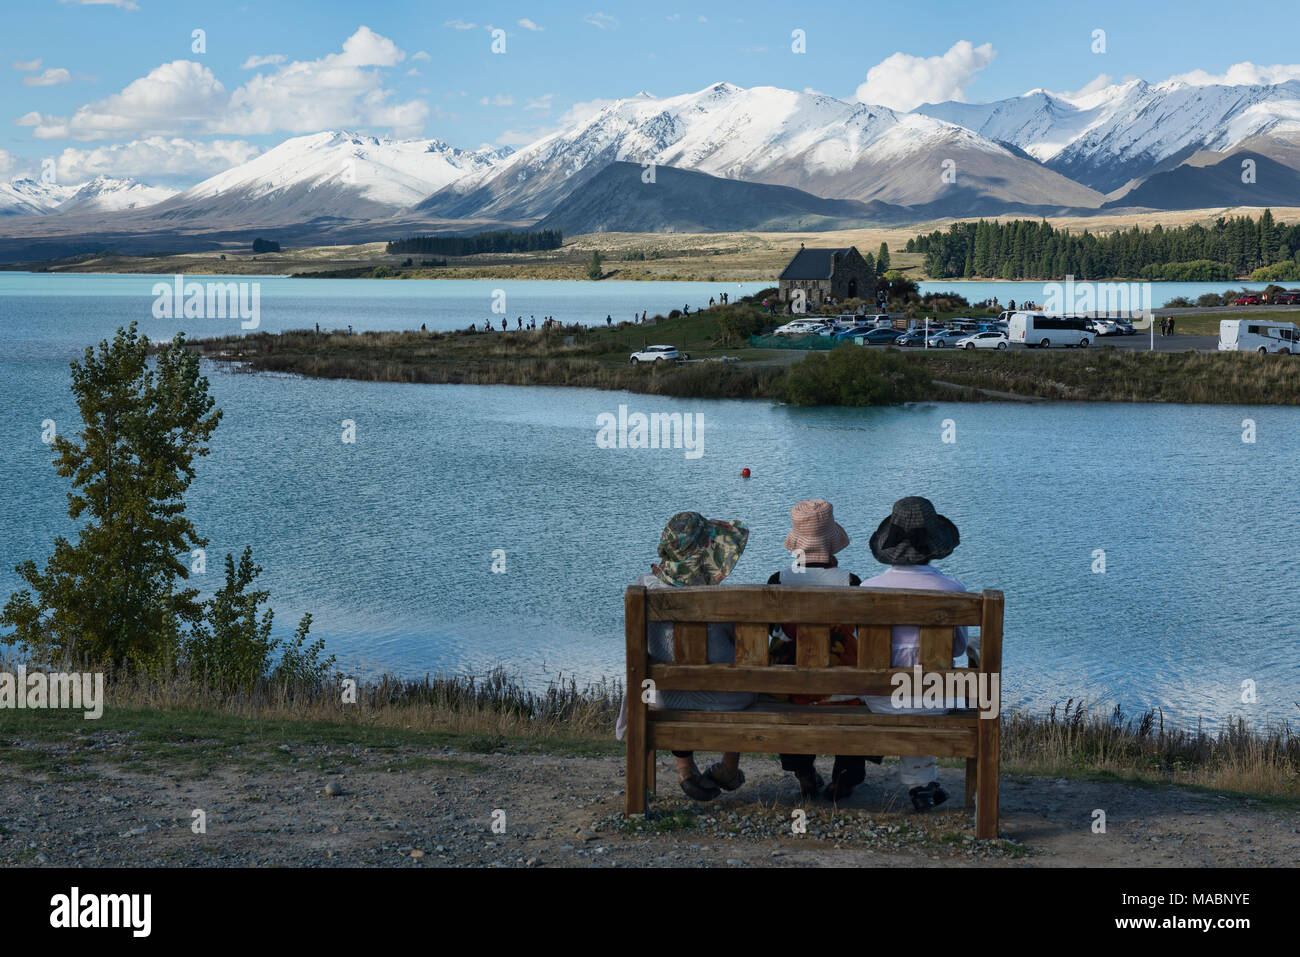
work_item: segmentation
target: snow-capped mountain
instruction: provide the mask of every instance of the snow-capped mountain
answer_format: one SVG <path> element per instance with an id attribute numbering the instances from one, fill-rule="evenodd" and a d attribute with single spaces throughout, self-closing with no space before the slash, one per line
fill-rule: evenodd
<path id="1" fill-rule="evenodd" d="M 1300 134 L 1300 80 L 1268 85 L 1199 85 L 1176 79 L 1153 85 L 1135 79 L 1079 97 L 1066 97 L 1037 90 L 1016 98 L 985 104 L 945 103 L 921 106 L 915 112 L 960 124 L 992 140 L 1016 146 L 1067 177 L 1105 193 L 1175 166 L 1198 151 L 1227 152 L 1252 136 Z"/>
<path id="2" fill-rule="evenodd" d="M 614 102 L 575 127 L 552 134 L 489 169 L 463 177 L 415 207 L 442 216 L 517 219 L 543 215 L 571 191 L 611 163 L 621 161 L 677 167 L 731 179 L 795 187 L 823 197 L 880 201 L 903 205 L 926 204 L 948 197 L 979 195 L 1010 203 L 1096 206 L 1099 195 L 974 132 L 936 118 L 842 101 L 829 96 L 765 87 L 746 89 L 720 82 L 699 92 L 661 99 L 645 94 Z M 956 182 L 944 179 L 944 162 L 951 159 Z"/>
<path id="3" fill-rule="evenodd" d="M 398 140 L 339 131 L 329 131 L 290 139 L 249 161 L 201 182 L 164 203 L 156 212 L 167 219 L 215 215 L 226 221 L 295 222 L 322 218 L 361 219 L 385 216 L 410 205 L 463 176 L 488 169 L 510 153 L 510 149 L 470 151 L 453 147 L 438 139 Z"/>
<path id="4" fill-rule="evenodd" d="M 0 183 L 0 216 L 28 216 L 43 215 L 52 211 L 75 192 L 76 188 L 45 183 L 26 177 L 19 177 L 7 182 Z"/>
<path id="5" fill-rule="evenodd" d="M 100 176 L 77 187 L 56 209 L 61 214 L 72 212 L 102 212 L 145 208 L 163 201 L 177 194 L 177 190 L 165 187 L 150 186 L 128 179 L 117 179 Z"/>

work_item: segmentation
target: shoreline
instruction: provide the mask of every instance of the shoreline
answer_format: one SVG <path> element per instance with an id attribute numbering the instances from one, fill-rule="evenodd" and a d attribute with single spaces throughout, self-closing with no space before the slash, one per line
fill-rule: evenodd
<path id="1" fill-rule="evenodd" d="M 910 402 L 1066 401 L 1281 406 L 1300 406 L 1300 362 L 1293 356 L 1184 351 L 1146 351 L 1122 347 L 1063 350 L 906 350 L 848 345 L 825 351 L 772 350 L 748 345 L 749 331 L 773 320 L 756 307 L 738 304 L 640 326 L 576 327 L 546 332 L 314 332 L 307 330 L 195 339 L 185 345 L 205 358 L 249 372 L 290 373 L 312 378 L 417 384 L 559 386 L 700 399 L 760 399 L 804 406 L 900 405 Z M 692 361 L 651 368 L 629 366 L 627 356 L 650 340 L 672 344 L 692 357 Z"/>

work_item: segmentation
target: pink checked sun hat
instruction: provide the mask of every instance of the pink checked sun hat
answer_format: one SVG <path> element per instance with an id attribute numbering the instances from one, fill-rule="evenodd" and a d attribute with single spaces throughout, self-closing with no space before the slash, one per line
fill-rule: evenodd
<path id="1" fill-rule="evenodd" d="M 805 562 L 817 564 L 828 562 L 834 554 L 844 549 L 849 543 L 849 537 L 845 531 L 834 519 L 832 504 L 823 500 L 805 500 L 796 504 L 791 510 L 792 527 L 786 538 L 784 547 L 791 552 L 802 550 Z"/>

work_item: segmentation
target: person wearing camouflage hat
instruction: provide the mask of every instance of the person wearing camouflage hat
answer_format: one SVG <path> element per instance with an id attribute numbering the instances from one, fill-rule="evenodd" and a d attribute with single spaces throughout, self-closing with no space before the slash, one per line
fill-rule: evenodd
<path id="1" fill-rule="evenodd" d="M 648 588 L 719 585 L 732 571 L 743 553 L 750 532 L 744 522 L 709 519 L 697 512 L 682 512 L 673 516 L 663 530 L 658 548 L 659 562 L 651 565 L 651 572 L 636 582 Z M 745 782 L 737 751 L 724 753 L 721 760 L 701 774 L 690 751 L 674 751 L 680 785 L 685 793 L 695 800 L 710 801 L 723 790 L 735 790 Z M 652 707 L 679 710 L 736 711 L 749 707 L 757 697 L 750 693 L 694 691 L 654 691 L 649 702 Z M 710 623 L 707 627 L 707 662 L 728 663 L 734 662 L 734 626 L 729 623 Z M 657 662 L 673 661 L 673 626 L 671 622 L 648 622 L 647 627 L 647 648 L 650 659 Z M 625 725 L 625 716 L 620 716 L 620 731 Z"/>
<path id="2" fill-rule="evenodd" d="M 663 530 L 658 550 L 661 562 L 651 566 L 652 573 L 664 584 L 676 586 L 718 585 L 731 572 L 744 550 L 749 532 L 745 523 L 706 519 L 698 512 L 682 512 L 673 516 Z"/>

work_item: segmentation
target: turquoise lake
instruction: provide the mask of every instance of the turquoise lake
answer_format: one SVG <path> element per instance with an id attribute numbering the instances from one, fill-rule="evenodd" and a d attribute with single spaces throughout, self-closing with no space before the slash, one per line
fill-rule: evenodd
<path id="1" fill-rule="evenodd" d="M 865 543 L 896 497 L 926 495 L 960 527 L 963 543 L 940 567 L 972 588 L 1001 588 L 1006 594 L 1004 703 L 1039 710 L 1072 697 L 1127 710 L 1162 707 L 1167 721 L 1187 725 L 1244 714 L 1254 722 L 1295 720 L 1300 693 L 1296 584 L 1300 565 L 1300 512 L 1289 503 L 1300 451 L 1300 411 L 1291 408 L 1085 404 L 929 404 L 887 409 L 792 409 L 765 402 L 677 400 L 588 390 L 376 384 L 239 374 L 209 364 L 207 374 L 224 418 L 190 493 L 190 513 L 209 542 L 206 588 L 216 587 L 223 554 L 252 545 L 283 634 L 308 610 L 341 666 L 368 674 L 483 671 L 499 664 L 534 684 L 562 674 L 590 680 L 622 674 L 622 589 L 650 566 L 663 522 L 683 508 L 750 523 L 752 538 L 731 582 L 758 583 L 789 561 L 782 548 L 791 504 L 809 496 L 829 499 L 852 540 L 841 563 L 865 577 L 880 570 Z M 151 314 L 153 277 L 4 274 L 0 276 L 0 468 L 7 503 L 0 521 L 0 600 L 16 588 L 15 562 L 48 556 L 54 536 L 73 532 L 40 425 L 51 418 L 63 434 L 79 426 L 68 388 L 68 361 L 133 319 L 153 338 L 238 332 L 231 320 L 157 320 Z M 448 328 L 487 318 L 492 289 L 506 289 L 509 314 L 591 322 L 703 303 L 723 289 L 739 295 L 760 284 L 399 282 L 262 279 L 262 328 Z M 598 449 L 596 419 L 623 404 L 631 411 L 697 413 L 703 417 L 703 456 L 690 460 L 679 450 Z M 342 420 L 356 421 L 356 444 L 341 442 Z M 1242 704 L 1242 682 L 1254 681 L 1258 701 Z M 492 574 L 493 552 L 505 550 L 506 573 Z M 1257 442 L 1241 441 L 1246 418 L 1255 422 Z M 941 441 L 945 419 L 956 425 L 956 443 Z M 1093 572 L 1095 550 L 1105 550 L 1105 573 Z"/>

